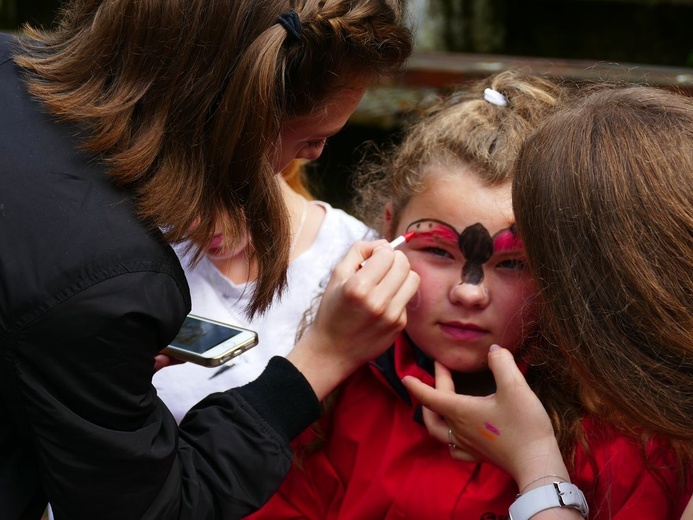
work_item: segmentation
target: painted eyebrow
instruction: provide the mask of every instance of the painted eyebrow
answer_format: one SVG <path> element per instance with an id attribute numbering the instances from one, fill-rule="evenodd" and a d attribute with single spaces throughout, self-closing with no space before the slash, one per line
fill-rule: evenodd
<path id="1" fill-rule="evenodd" d="M 418 231 L 419 230 L 414 231 L 415 233 L 415 238 L 432 239 L 439 238 L 447 240 L 456 245 L 457 245 L 458 241 L 458 236 L 455 231 L 451 228 L 446 226 L 441 225 L 437 225 L 436 227 L 429 229 Z"/>
<path id="2" fill-rule="evenodd" d="M 522 239 L 518 236 L 517 227 L 514 225 L 509 228 L 501 231 L 494 237 L 494 253 L 516 251 L 524 250 L 524 245 Z"/>

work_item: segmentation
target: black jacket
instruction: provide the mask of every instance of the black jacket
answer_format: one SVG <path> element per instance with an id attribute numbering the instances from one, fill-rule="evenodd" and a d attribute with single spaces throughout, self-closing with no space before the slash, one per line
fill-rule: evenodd
<path id="1" fill-rule="evenodd" d="M 179 428 L 152 388 L 153 358 L 174 336 L 190 308 L 189 292 L 180 263 L 157 229 L 146 228 L 135 216 L 130 194 L 110 182 L 100 161 L 79 150 L 77 128 L 55 121 L 27 94 L 20 70 L 9 57 L 13 38 L 0 34 L 0 519 L 39 519 L 49 499 L 57 519 L 234 519 L 260 506 L 276 488 L 290 465 L 289 440 L 318 416 L 319 406 L 309 385 L 288 361 L 276 357 L 259 380 L 245 387 L 211 396 L 190 412 Z"/>

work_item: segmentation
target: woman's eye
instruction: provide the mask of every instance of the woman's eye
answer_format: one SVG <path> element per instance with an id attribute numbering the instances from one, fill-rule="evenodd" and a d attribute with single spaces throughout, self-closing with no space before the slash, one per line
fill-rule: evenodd
<path id="1" fill-rule="evenodd" d="M 325 146 L 327 141 L 327 138 L 323 138 L 318 140 L 308 141 L 306 144 L 307 146 L 313 148 L 321 148 Z"/>
<path id="2" fill-rule="evenodd" d="M 509 259 L 511 260 L 506 260 L 498 263 L 497 266 L 498 268 L 516 271 L 520 271 L 525 269 L 526 265 L 524 260 L 516 259 Z"/>

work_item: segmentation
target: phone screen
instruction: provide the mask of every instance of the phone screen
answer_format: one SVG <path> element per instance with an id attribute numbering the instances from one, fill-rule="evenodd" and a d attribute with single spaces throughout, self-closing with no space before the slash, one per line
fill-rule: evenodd
<path id="1" fill-rule="evenodd" d="M 197 353 L 202 353 L 219 344 L 237 335 L 243 331 L 227 327 L 223 327 L 209 322 L 193 319 L 186 317 L 182 327 L 170 345 L 186 350 Z"/>

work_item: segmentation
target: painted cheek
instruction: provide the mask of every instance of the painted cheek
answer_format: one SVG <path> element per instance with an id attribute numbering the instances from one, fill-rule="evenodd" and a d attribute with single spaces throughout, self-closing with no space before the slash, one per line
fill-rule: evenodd
<path id="1" fill-rule="evenodd" d="M 209 246 L 209 249 L 217 249 L 221 246 L 223 238 L 221 234 L 216 234 L 212 242 Z"/>

